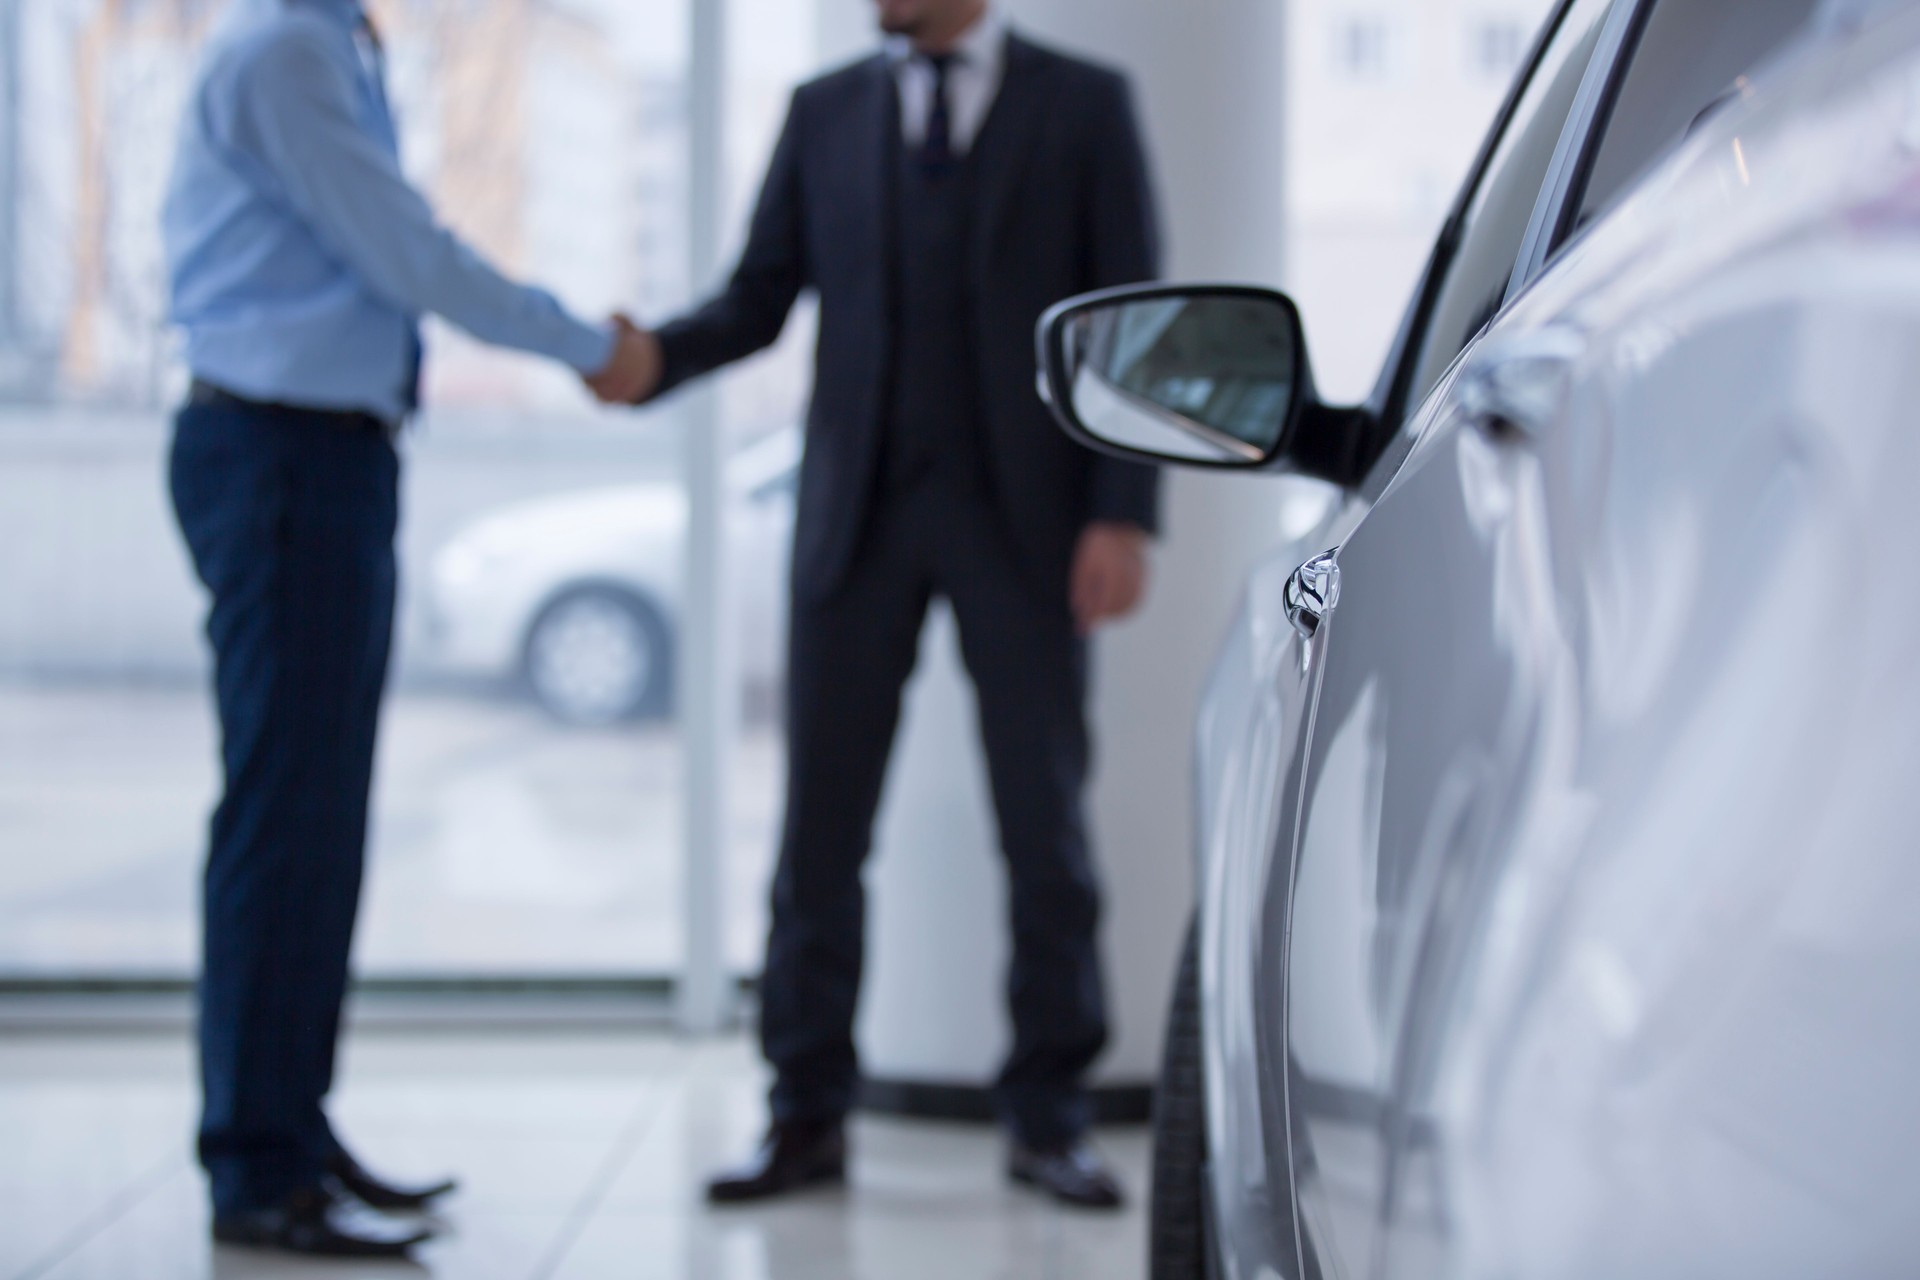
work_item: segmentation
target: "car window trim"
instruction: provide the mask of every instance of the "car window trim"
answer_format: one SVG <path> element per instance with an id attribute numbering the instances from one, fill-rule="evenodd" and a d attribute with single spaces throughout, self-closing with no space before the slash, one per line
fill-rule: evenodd
<path id="1" fill-rule="evenodd" d="M 1509 305 L 1541 272 L 1567 236 L 1597 157 L 1599 139 L 1603 137 L 1657 0 L 1619 0 L 1609 15 L 1558 143 L 1501 306 Z"/>
<path id="2" fill-rule="evenodd" d="M 1414 407 L 1407 403 L 1423 344 L 1420 340 L 1429 329 L 1447 271 L 1460 250 L 1467 215 L 1487 176 L 1495 155 L 1511 129 L 1524 96 L 1540 72 L 1543 61 L 1578 0 L 1560 0 L 1540 28 L 1523 63 L 1525 74 L 1516 75 L 1496 116 L 1481 141 L 1479 151 L 1434 244 L 1410 306 L 1383 363 L 1381 375 L 1367 403 L 1380 425 L 1381 436 L 1368 451 L 1378 455 L 1373 471 L 1394 452 L 1390 443 L 1404 431 Z M 1361 487 L 1363 492 L 1377 487 L 1371 474 Z"/>

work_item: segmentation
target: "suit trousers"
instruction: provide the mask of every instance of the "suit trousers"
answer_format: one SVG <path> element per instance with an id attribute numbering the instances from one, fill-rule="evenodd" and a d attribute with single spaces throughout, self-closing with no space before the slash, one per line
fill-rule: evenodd
<path id="1" fill-rule="evenodd" d="M 222 742 L 224 793 L 212 818 L 204 881 L 199 1033 L 204 1106 L 198 1145 L 218 1214 L 270 1206 L 300 1187 L 316 1184 L 335 1143 L 322 1107 L 330 1085 L 362 876 L 375 737 L 394 620 L 398 463 L 392 443 L 376 430 L 352 430 L 323 415 L 245 405 L 194 405 L 177 417 L 170 471 L 174 508 L 199 576 L 213 598 L 208 619 Z"/>
<path id="2" fill-rule="evenodd" d="M 1010 889 L 1013 951 L 1006 987 L 1015 1036 L 996 1089 L 1003 1115 L 1020 1140 L 1042 1148 L 1078 1138 L 1092 1119 L 1083 1077 L 1107 1041 L 1107 1017 L 1096 940 L 1100 902 L 1081 803 L 1089 764 L 1086 646 L 1076 633 L 1067 598 L 1040 599 L 1010 545 L 994 505 L 971 486 L 935 472 L 905 490 L 883 495 L 848 576 L 829 598 L 794 600 L 790 645 L 788 798 L 762 992 L 761 1029 L 764 1054 L 776 1070 L 771 1109 L 777 1122 L 837 1122 L 854 1102 L 858 1072 L 853 1033 L 863 962 L 865 902 L 862 875 L 906 682 L 915 664 L 923 622 L 935 596 L 951 602 L 973 685 Z"/>

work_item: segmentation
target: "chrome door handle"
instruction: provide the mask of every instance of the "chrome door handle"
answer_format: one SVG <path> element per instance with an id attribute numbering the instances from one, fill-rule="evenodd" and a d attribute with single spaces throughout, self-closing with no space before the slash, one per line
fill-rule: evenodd
<path id="1" fill-rule="evenodd" d="M 1570 391 L 1574 367 L 1585 348 L 1585 338 L 1567 325 L 1554 325 L 1510 339 L 1492 342 L 1474 357 L 1471 364 L 1463 371 L 1454 396 L 1461 413 L 1475 425 L 1495 435 L 1535 436 L 1559 417 Z"/>
<path id="2" fill-rule="evenodd" d="M 1286 613 L 1295 630 L 1306 639 L 1314 638 L 1326 618 L 1338 604 L 1340 595 L 1340 570 L 1334 552 L 1327 552 L 1308 561 L 1295 570 L 1289 579 L 1285 591 Z"/>

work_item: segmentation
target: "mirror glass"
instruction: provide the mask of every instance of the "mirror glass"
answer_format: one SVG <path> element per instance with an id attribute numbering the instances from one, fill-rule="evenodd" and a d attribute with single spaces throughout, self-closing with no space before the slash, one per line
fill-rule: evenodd
<path id="1" fill-rule="evenodd" d="M 1180 461 L 1256 465 L 1272 457 L 1280 443 L 1296 391 L 1299 341 L 1294 311 L 1277 298 L 1246 295 L 1192 295 L 1127 300 L 1074 315 L 1064 333 L 1073 414 L 1089 433 L 1107 443 Z"/>

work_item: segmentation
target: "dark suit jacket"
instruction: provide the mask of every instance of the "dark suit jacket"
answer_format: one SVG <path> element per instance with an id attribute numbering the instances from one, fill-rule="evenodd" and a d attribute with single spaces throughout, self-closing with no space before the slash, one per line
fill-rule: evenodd
<path id="1" fill-rule="evenodd" d="M 1127 84 L 1123 76 L 1010 37 L 1002 88 L 974 149 L 978 203 L 974 217 L 974 319 L 990 477 L 1003 519 L 1037 587 L 1064 600 L 1073 546 L 1089 521 L 1110 520 L 1157 528 L 1158 479 L 1153 470 L 1099 456 L 1067 440 L 1037 397 L 1033 333 L 1048 306 L 1083 291 L 1153 279 L 1158 267 L 1157 231 L 1148 174 Z M 805 85 L 795 93 L 738 268 L 718 297 L 660 330 L 666 365 L 661 392 L 776 342 L 799 293 L 811 287 L 820 297 L 820 330 L 795 533 L 795 587 L 805 597 L 825 597 L 840 583 L 868 522 L 888 410 L 892 262 L 888 159 L 900 126 L 896 81 L 887 58 L 877 55 Z"/>

